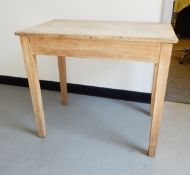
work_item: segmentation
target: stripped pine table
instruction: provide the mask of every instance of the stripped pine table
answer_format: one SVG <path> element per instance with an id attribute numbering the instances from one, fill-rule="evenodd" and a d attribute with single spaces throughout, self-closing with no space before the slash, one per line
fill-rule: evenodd
<path id="1" fill-rule="evenodd" d="M 173 44 L 179 42 L 170 24 L 133 22 L 119 22 L 97 21 L 65 20 L 59 19 L 61 20 L 52 20 L 43 24 L 24 30 L 16 32 L 20 37 L 24 58 L 25 66 L 28 78 L 31 95 L 39 137 L 46 137 L 46 130 L 43 106 L 42 101 L 41 92 L 38 75 L 36 55 L 54 55 L 58 57 L 58 63 L 60 79 L 61 93 L 61 100 L 64 105 L 68 103 L 66 79 L 66 71 L 65 56 L 71 57 L 69 56 L 77 57 L 78 59 L 86 57 L 91 58 L 106 59 L 118 59 L 151 62 L 155 64 L 154 71 L 150 110 L 150 114 L 152 117 L 149 146 L 148 151 L 148 156 L 155 156 L 161 118 L 169 69 L 172 49 Z"/>

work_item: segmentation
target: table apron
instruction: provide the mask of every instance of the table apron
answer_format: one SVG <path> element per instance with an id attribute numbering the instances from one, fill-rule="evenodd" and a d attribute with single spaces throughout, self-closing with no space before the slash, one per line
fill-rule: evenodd
<path id="1" fill-rule="evenodd" d="M 36 36 L 29 36 L 30 41 L 30 45 L 32 54 L 37 55 L 56 55 L 63 56 L 80 57 L 97 58 L 126 59 L 138 61 L 142 61 L 158 63 L 160 54 L 161 42 L 150 42 L 134 41 L 118 40 L 114 39 L 112 40 L 108 39 L 90 38 L 72 38 L 58 37 Z"/>

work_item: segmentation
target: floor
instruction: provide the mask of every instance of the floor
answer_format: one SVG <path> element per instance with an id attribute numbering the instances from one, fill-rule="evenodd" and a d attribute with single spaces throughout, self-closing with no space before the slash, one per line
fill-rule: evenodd
<path id="1" fill-rule="evenodd" d="M 179 64 L 179 60 L 183 53 L 182 51 L 177 51 L 178 49 L 182 49 L 190 47 L 190 39 L 186 38 L 182 39 L 180 39 L 178 44 L 174 45 L 171 62 L 168 80 L 168 83 L 166 93 L 166 100 L 169 101 L 181 103 L 186 103 L 190 104 L 190 56 L 185 58 L 184 64 Z"/>
<path id="2" fill-rule="evenodd" d="M 149 105 L 147 104 L 130 102 L 82 95 L 69 94 L 69 104 L 63 107 L 59 102 L 59 92 L 43 91 L 44 106 L 46 116 L 47 132 L 47 137 L 43 139 L 36 136 L 36 132 L 29 92 L 28 88 L 16 87 L 4 85 L 0 85 L 0 168 L 0 174 L 5 175 L 76 175 L 159 175 L 187 175 L 190 171 L 190 151 L 189 147 L 190 143 L 189 135 L 190 131 L 190 106 L 185 104 L 181 104 L 165 102 L 164 113 L 156 158 L 151 158 L 146 156 L 146 150 L 148 145 L 150 125 L 151 118 L 148 115 Z"/>

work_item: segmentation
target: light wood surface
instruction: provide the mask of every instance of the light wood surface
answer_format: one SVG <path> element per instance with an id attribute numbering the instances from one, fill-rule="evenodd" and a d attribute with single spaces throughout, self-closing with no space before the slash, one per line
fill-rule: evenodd
<path id="1" fill-rule="evenodd" d="M 66 61 L 64 56 L 58 56 L 58 62 L 59 74 L 60 80 L 61 96 L 61 101 L 63 105 L 64 103 L 64 105 L 68 103 L 67 89 L 67 85 L 66 70 Z"/>
<path id="2" fill-rule="evenodd" d="M 108 59 L 112 58 L 117 59 L 129 59 L 141 61 L 154 62 L 158 62 L 160 52 L 160 48 L 161 44 L 156 42 L 152 42 L 151 44 L 147 42 L 119 41 L 112 40 L 106 39 L 81 39 L 56 37 L 38 36 L 30 36 L 31 48 L 31 53 L 38 55 L 62 55 L 76 57 L 100 58 L 104 58 Z"/>
<path id="3" fill-rule="evenodd" d="M 148 152 L 148 155 L 154 157 L 156 152 L 156 148 L 157 144 L 159 131 L 160 127 L 160 123 L 162 114 L 163 106 L 164 102 L 165 92 L 167 81 L 170 63 L 172 48 L 172 44 L 169 44 L 163 43 L 161 48 L 159 65 L 158 66 L 158 70 L 156 82 L 155 94 L 154 101 L 153 114 L 151 127 L 150 140 Z"/>
<path id="4" fill-rule="evenodd" d="M 46 131 L 44 115 L 43 107 L 41 94 L 39 81 L 38 74 L 37 65 L 36 56 L 32 55 L 30 51 L 30 45 L 29 38 L 25 36 L 21 36 L 20 39 L 22 47 L 24 58 L 25 64 L 25 68 L 27 73 L 30 90 L 35 116 L 36 121 L 38 129 L 38 135 L 41 137 L 45 137 L 46 133 Z"/>
<path id="5" fill-rule="evenodd" d="M 154 67 L 153 79 L 152 88 L 151 98 L 150 109 L 150 116 L 154 115 L 153 114 L 153 111 L 155 98 L 156 84 L 158 69 L 158 64 L 156 63 L 155 62 Z"/>
<path id="6" fill-rule="evenodd" d="M 82 38 L 87 38 L 110 39 L 114 39 L 125 40 L 130 41 L 130 40 L 134 41 L 155 42 L 159 42 L 176 43 L 178 40 L 175 34 L 171 25 L 169 24 L 154 23 L 142 22 L 118 22 L 98 21 L 70 20 L 66 20 L 56 19 L 58 20 L 53 20 L 37 26 L 24 30 L 16 32 L 16 35 L 26 35 L 49 36 L 67 37 Z"/>
<path id="7" fill-rule="evenodd" d="M 171 26 L 167 24 L 149 23 L 117 22 L 86 21 L 62 20 L 53 20 L 44 24 L 21 31 L 15 33 L 20 35 L 24 58 L 32 99 L 39 135 L 44 138 L 45 134 L 45 125 L 42 101 L 41 96 L 39 81 L 37 73 L 37 64 L 35 55 L 56 55 L 58 58 L 58 63 L 61 91 L 61 100 L 63 104 L 67 104 L 68 100 L 67 93 L 66 67 L 65 56 L 85 57 L 105 59 L 103 58 L 120 59 L 129 59 L 137 61 L 153 62 L 155 65 L 153 80 L 150 113 L 152 116 L 152 120 L 148 153 L 149 156 L 155 156 L 161 117 L 164 101 L 165 92 L 173 43 L 176 43 L 178 40 Z"/>

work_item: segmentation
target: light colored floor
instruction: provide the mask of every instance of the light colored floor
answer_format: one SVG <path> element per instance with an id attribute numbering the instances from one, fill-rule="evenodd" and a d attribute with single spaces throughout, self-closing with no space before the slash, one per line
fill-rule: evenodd
<path id="1" fill-rule="evenodd" d="M 182 51 L 175 51 L 178 49 L 190 48 L 190 39 L 186 38 L 182 39 L 180 39 L 179 43 L 175 45 L 174 46 L 173 52 L 172 55 L 170 69 L 169 74 L 167 87 L 166 94 L 166 100 L 169 101 L 181 103 L 186 103 L 190 104 L 190 56 L 186 57 L 184 63 L 185 64 L 179 64 L 180 57 L 185 53 Z"/>
<path id="2" fill-rule="evenodd" d="M 5 175 L 88 175 L 187 175 L 190 171 L 190 105 L 165 102 L 164 113 L 156 158 L 147 157 L 145 154 L 148 144 L 151 117 L 148 116 L 149 105 L 147 104 L 129 102 L 81 95 L 69 94 L 69 105 L 63 107 L 59 102 L 59 92 L 43 91 L 43 96 L 47 127 L 48 134 L 46 138 L 42 139 L 36 136 L 33 114 L 28 88 L 15 87 L 0 85 L 0 174 Z"/>

